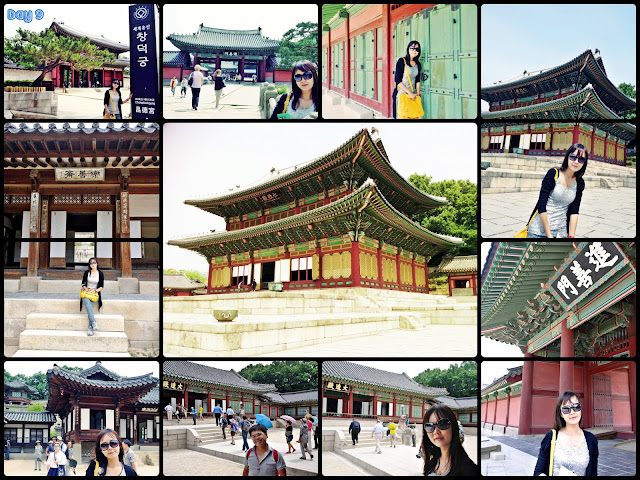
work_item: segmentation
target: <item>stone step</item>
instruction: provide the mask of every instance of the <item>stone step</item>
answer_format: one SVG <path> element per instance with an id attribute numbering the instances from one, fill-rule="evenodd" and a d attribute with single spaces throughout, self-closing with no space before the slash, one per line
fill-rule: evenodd
<path id="1" fill-rule="evenodd" d="M 33 313 L 27 315 L 26 324 L 26 330 L 65 330 L 82 331 L 86 332 L 88 327 L 88 315 L 86 313 L 75 313 L 77 314 Z M 101 332 L 124 332 L 124 317 L 121 315 L 116 315 L 94 314 L 97 323 Z"/>
<path id="2" fill-rule="evenodd" d="M 93 351 L 94 357 L 96 353 L 109 352 L 114 352 L 128 354 L 128 350 L 129 344 L 127 336 L 124 332 L 110 332 L 98 331 L 92 336 L 88 336 L 86 331 L 57 330 L 25 330 L 20 334 L 19 341 L 19 345 L 20 349 L 29 350 L 59 350 L 72 352 L 80 349 Z"/>
<path id="3" fill-rule="evenodd" d="M 12 356 L 12 358 L 16 357 L 29 358 L 41 357 L 48 358 L 58 358 L 65 357 L 74 358 L 95 357 L 96 353 L 95 351 L 89 351 L 79 350 L 73 351 L 51 350 L 33 350 L 21 349 L 16 351 Z M 130 353 L 116 352 L 100 352 L 100 358 L 117 358 L 130 357 Z"/>

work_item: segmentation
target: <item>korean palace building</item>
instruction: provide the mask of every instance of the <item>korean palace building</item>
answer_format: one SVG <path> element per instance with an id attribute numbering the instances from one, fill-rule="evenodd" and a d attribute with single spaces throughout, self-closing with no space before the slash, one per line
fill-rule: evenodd
<path id="1" fill-rule="evenodd" d="M 433 233 L 413 222 L 408 216 L 447 204 L 447 199 L 426 194 L 412 186 L 393 168 L 377 131 L 363 129 L 339 148 L 305 165 L 271 177 L 268 181 L 223 195 L 184 202 L 225 218 L 227 231 L 188 238 L 170 240 L 168 244 L 191 250 L 206 257 L 209 264 L 208 293 L 227 293 L 250 290 L 252 281 L 256 281 L 258 289 L 267 289 L 271 283 L 282 284 L 284 290 L 298 290 L 345 287 L 361 287 L 429 293 L 428 262 L 432 256 L 462 243 L 461 239 Z"/>
<path id="2" fill-rule="evenodd" d="M 417 39 L 422 49 L 419 57 L 422 67 L 420 90 L 425 118 L 476 118 L 478 109 L 477 63 L 478 57 L 477 32 L 477 6 L 471 4 L 322 4 L 322 85 L 325 89 L 371 110 L 384 117 L 392 117 L 395 67 L 398 59 L 405 56 L 409 42 Z"/>
<path id="3" fill-rule="evenodd" d="M 131 277 L 134 268 L 157 269 L 159 264 L 159 245 L 152 242 L 128 242 L 129 238 L 155 238 L 159 236 L 160 148 L 159 127 L 156 123 L 120 124 L 107 123 L 48 125 L 7 123 L 4 127 L 4 238 L 5 278 L 38 277 L 44 270 L 74 268 L 74 243 L 91 242 L 95 239 L 122 239 L 123 243 L 95 242 L 90 255 L 97 258 L 101 268 L 121 270 L 121 277 Z M 28 242 L 27 239 L 60 240 L 56 242 Z"/>
<path id="4" fill-rule="evenodd" d="M 468 397 L 456 398 L 449 396 L 445 388 L 430 387 L 415 382 L 406 373 L 400 374 L 345 361 L 322 361 L 322 416 L 328 418 L 366 418 L 379 419 L 384 422 L 396 421 L 403 415 L 407 415 L 410 423 L 422 423 L 425 412 L 435 404 L 443 404 L 451 408 L 462 425 L 477 425 L 477 397 Z"/>
<path id="5" fill-rule="evenodd" d="M 277 63 L 275 54 L 279 47 L 279 42 L 264 36 L 260 27 L 254 30 L 228 30 L 204 26 L 201 22 L 196 33 L 184 35 L 173 33 L 166 37 L 179 51 L 163 51 L 163 79 L 165 83 L 175 75 L 179 80 L 193 72 L 195 65 L 199 64 L 212 74 L 214 70 L 221 69 L 225 75 L 239 74 L 243 78 L 257 75 L 258 82 L 273 81 L 273 71 Z"/>
<path id="6" fill-rule="evenodd" d="M 626 147 L 631 143 L 635 144 L 636 127 L 622 119 L 622 115 L 635 112 L 637 102 L 620 91 L 608 78 L 600 52 L 588 50 L 562 65 L 534 72 L 527 72 L 509 81 L 495 83 L 481 88 L 481 98 L 489 103 L 489 111 L 482 111 L 481 153 L 515 153 L 540 156 L 564 156 L 568 147 L 575 143 L 585 144 L 591 159 L 617 165 L 626 165 Z"/>
<path id="7" fill-rule="evenodd" d="M 557 399 L 564 391 L 572 391 L 578 394 L 582 405 L 582 428 L 588 429 L 597 428 L 600 438 L 612 438 L 627 439 L 636 437 L 636 370 L 634 361 L 525 361 L 523 365 L 508 369 L 507 373 L 481 389 L 481 428 L 509 435 L 521 435 L 544 434 L 552 428 L 554 411 Z M 567 366 L 571 367 L 571 379 L 563 378 Z"/>
<path id="8" fill-rule="evenodd" d="M 133 444 L 159 445 L 160 432 L 158 379 L 150 374 L 133 377 L 124 377 L 107 369 L 98 360 L 95 365 L 82 371 L 70 371 L 55 365 L 47 371 L 48 391 L 49 396 L 46 411 L 58 415 L 62 421 L 62 436 L 64 441 L 73 441 L 76 445 L 81 444 L 82 457 L 94 457 L 96 435 L 104 428 L 109 428 L 118 432 L 122 439 L 128 438 Z"/>
<path id="9" fill-rule="evenodd" d="M 186 361 L 167 361 L 163 363 L 162 408 L 169 404 L 175 409 L 176 405 L 183 405 L 190 413 L 192 406 L 198 410 L 202 406 L 204 415 L 209 417 L 217 404 L 225 413 L 229 407 L 237 414 L 243 407 L 247 417 L 253 419 L 256 414 L 263 414 L 274 420 L 284 414 L 299 418 L 307 412 L 318 414 L 318 389 L 296 392 L 280 393 L 274 384 L 263 384 L 250 381 L 233 370 L 226 370 Z"/>

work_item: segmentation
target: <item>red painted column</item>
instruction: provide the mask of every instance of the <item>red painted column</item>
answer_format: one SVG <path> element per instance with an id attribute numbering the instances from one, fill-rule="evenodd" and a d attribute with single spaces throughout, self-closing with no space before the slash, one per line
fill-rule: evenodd
<path id="1" fill-rule="evenodd" d="M 550 153 L 553 149 L 553 124 L 550 124 L 550 130 L 549 134 L 550 136 L 549 149 Z"/>
<path id="2" fill-rule="evenodd" d="M 241 57 L 239 64 L 239 69 L 238 73 L 240 74 L 241 81 L 243 81 L 244 77 L 244 56 Z"/>
<path id="3" fill-rule="evenodd" d="M 327 88 L 331 91 L 332 77 L 332 67 L 333 63 L 331 43 L 331 30 L 328 31 L 327 54 Z"/>
<path id="4" fill-rule="evenodd" d="M 579 143 L 579 125 L 575 125 L 573 128 L 573 134 L 572 143 L 574 144 Z"/>
<path id="5" fill-rule="evenodd" d="M 188 406 L 188 392 L 185 384 L 184 397 L 184 405 L 186 409 Z"/>
<path id="6" fill-rule="evenodd" d="M 413 286 L 413 290 L 414 292 L 417 291 L 416 281 L 415 268 L 415 258 L 412 258 L 411 264 L 412 282 Z"/>
<path id="7" fill-rule="evenodd" d="M 412 415 L 412 400 L 410 397 L 409 408 L 409 412 L 408 414 L 409 422 L 412 420 L 410 420 Z"/>
<path id="8" fill-rule="evenodd" d="M 393 77 L 391 73 L 392 68 L 391 63 L 392 54 L 391 47 L 391 40 L 390 4 L 382 4 L 382 33 L 383 37 L 382 48 L 382 85 L 377 87 L 382 89 L 382 115 L 386 117 L 391 117 L 393 112 L 392 107 L 392 99 L 391 94 Z"/>
<path id="9" fill-rule="evenodd" d="M 498 396 L 497 392 L 494 393 L 495 397 L 494 414 L 492 423 L 495 425 L 497 420 L 497 412 Z"/>
<path id="10" fill-rule="evenodd" d="M 452 288 L 453 290 L 452 284 L 454 281 L 450 276 L 448 279 L 449 295 L 451 298 L 452 294 Z"/>
<path id="11" fill-rule="evenodd" d="M 382 265 L 382 251 L 380 246 L 377 250 L 377 257 L 378 277 L 378 281 L 380 285 L 380 288 L 383 288 L 383 284 Z"/>
<path id="12" fill-rule="evenodd" d="M 360 266 L 360 262 L 359 255 L 360 251 L 359 247 L 359 243 L 357 239 L 352 242 L 351 255 L 351 274 L 353 283 L 353 287 L 359 286 L 361 285 Z"/>
<path id="13" fill-rule="evenodd" d="M 636 411 L 637 407 L 636 400 L 636 363 L 632 361 L 629 364 L 628 376 L 629 386 L 629 395 L 631 411 L 632 423 L 632 431 L 635 438 L 636 430 Z"/>
<path id="14" fill-rule="evenodd" d="M 632 317 L 629 324 L 627 328 L 629 343 L 630 352 L 630 356 L 633 357 L 636 355 L 636 311 L 634 306 L 632 314 Z M 632 295 L 632 305 L 636 306 L 636 294 L 635 291 Z"/>
<path id="15" fill-rule="evenodd" d="M 374 392 L 373 401 L 373 417 L 376 418 L 377 418 L 377 396 Z"/>
<path id="16" fill-rule="evenodd" d="M 591 382 L 591 378 L 588 371 L 589 366 L 589 362 L 583 362 L 584 367 L 583 372 L 584 398 L 581 400 L 584 406 L 583 411 L 583 428 L 589 428 L 593 427 L 593 406 L 592 401 Z"/>
<path id="17" fill-rule="evenodd" d="M 350 36 L 350 15 L 348 15 L 345 21 L 345 33 L 344 48 L 343 77 L 345 80 L 344 85 L 345 91 L 344 98 L 350 98 L 351 74 L 351 65 L 350 61 L 351 59 Z"/>
<path id="18" fill-rule="evenodd" d="M 262 60 L 260 60 L 259 68 L 258 81 L 263 83 L 266 79 L 266 56 L 264 56 Z"/>
<path id="19" fill-rule="evenodd" d="M 350 389 L 349 393 L 348 410 L 349 408 L 348 412 L 349 416 L 352 416 L 353 414 L 353 393 L 351 389 Z"/>
<path id="20" fill-rule="evenodd" d="M 425 269 L 426 289 L 426 293 L 428 294 L 430 290 L 429 287 L 429 279 L 428 275 L 429 275 L 428 267 L 428 263 L 429 259 L 427 257 L 425 260 Z"/>
<path id="21" fill-rule="evenodd" d="M 396 404 L 396 398 L 394 394 L 393 399 L 393 415 L 391 416 L 395 416 L 397 415 Z"/>
<path id="22" fill-rule="evenodd" d="M 605 133 L 603 138 L 604 146 L 603 158 L 606 162 L 607 154 L 607 134 Z"/>
<path id="23" fill-rule="evenodd" d="M 208 394 L 207 403 L 207 412 L 210 413 L 212 412 L 211 403 L 211 395 L 209 390 Z"/>
<path id="24" fill-rule="evenodd" d="M 472 277 L 472 281 L 473 295 L 476 296 L 477 296 L 477 274 L 473 274 Z"/>
<path id="25" fill-rule="evenodd" d="M 533 355 L 529 353 L 525 353 L 525 360 L 523 364 L 522 384 L 522 388 L 520 410 L 518 432 L 520 434 L 531 434 L 532 412 L 532 397 L 534 365 L 532 361 L 527 361 L 527 359 L 531 359 Z"/>
<path id="26" fill-rule="evenodd" d="M 574 383 L 574 361 L 560 361 L 559 395 L 562 395 L 566 391 L 573 391 Z M 566 326 L 566 320 L 563 320 L 562 324 L 561 341 L 561 358 L 574 358 L 574 350 L 573 331 Z"/>
<path id="27" fill-rule="evenodd" d="M 594 126 L 592 133 L 591 131 L 591 140 L 590 145 L 589 156 L 592 157 L 594 156 L 594 142 L 596 135 L 596 130 Z"/>
<path id="28" fill-rule="evenodd" d="M 506 429 L 509 425 L 510 404 L 511 394 L 511 389 L 509 386 L 507 389 L 507 404 L 506 415 L 505 428 L 505 432 L 506 434 Z"/>
<path id="29" fill-rule="evenodd" d="M 401 255 L 398 253 L 396 256 L 396 261 L 397 279 L 397 283 L 400 291 L 401 289 L 402 291 L 401 269 Z"/>
<path id="30" fill-rule="evenodd" d="M 213 265 L 211 259 L 209 259 L 209 271 L 207 287 L 207 292 L 209 295 L 212 291 L 212 287 L 211 285 L 212 281 L 212 277 Z"/>

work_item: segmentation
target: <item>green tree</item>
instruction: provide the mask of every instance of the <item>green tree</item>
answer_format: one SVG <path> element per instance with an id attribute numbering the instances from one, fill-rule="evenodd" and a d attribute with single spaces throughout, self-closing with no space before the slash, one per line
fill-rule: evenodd
<path id="1" fill-rule="evenodd" d="M 446 388 L 450 396 L 457 398 L 477 395 L 477 365 L 475 361 L 465 361 L 458 365 L 457 363 L 450 365 L 448 369 L 444 370 L 439 368 L 427 369 L 415 377 L 414 381 L 426 386 Z"/>
<path id="2" fill-rule="evenodd" d="M 631 98 L 636 99 L 636 90 L 635 85 L 630 84 L 622 82 L 618 87 L 619 90 L 627 96 Z M 621 117 L 627 120 L 635 120 L 636 116 L 635 110 L 622 114 Z"/>
<path id="3" fill-rule="evenodd" d="M 318 388 L 318 366 L 317 362 L 309 361 L 275 361 L 268 365 L 258 364 L 253 364 L 249 365 L 238 372 L 242 376 L 254 382 L 271 384 L 275 385 L 278 392 L 283 393 L 316 389 Z"/>
<path id="4" fill-rule="evenodd" d="M 79 70 L 92 70 L 99 67 L 107 62 L 115 62 L 116 56 L 107 50 L 100 49 L 91 43 L 88 37 L 77 39 L 62 35 L 58 36 L 53 30 L 47 29 L 39 33 L 18 29 L 17 35 L 12 38 L 5 38 L 4 45 L 4 56 L 13 60 L 17 64 L 33 69 L 43 67 L 43 71 L 33 82 L 31 86 L 40 86 L 46 74 L 62 63 L 70 64 L 72 68 Z"/>
<path id="5" fill-rule="evenodd" d="M 446 180 L 438 182 L 432 182 L 432 176 L 414 174 L 409 177 L 409 182 L 419 189 L 429 194 L 447 198 L 448 205 L 431 210 L 425 213 L 414 215 L 412 219 L 432 232 L 462 238 L 465 242 L 461 246 L 452 248 L 441 254 L 436 256 L 430 261 L 430 265 L 438 265 L 442 256 L 469 255 L 477 254 L 477 185 L 467 180 Z"/>
<path id="6" fill-rule="evenodd" d="M 302 60 L 308 60 L 318 65 L 318 24 L 313 22 L 302 22 L 286 32 L 280 42 L 280 47 L 277 54 L 280 59 L 279 68 L 286 69 L 290 69 L 295 62 Z"/>

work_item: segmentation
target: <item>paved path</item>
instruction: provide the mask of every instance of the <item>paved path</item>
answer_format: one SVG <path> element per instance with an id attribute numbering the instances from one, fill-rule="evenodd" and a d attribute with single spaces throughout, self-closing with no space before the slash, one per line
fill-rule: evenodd
<path id="1" fill-rule="evenodd" d="M 372 476 L 374 475 L 365 471 L 365 470 L 346 459 L 342 456 L 331 451 L 322 451 L 322 472 L 323 476 L 339 476 L 343 477 L 358 476 Z"/>
<path id="2" fill-rule="evenodd" d="M 103 120 L 104 98 L 106 87 L 100 88 L 79 88 L 67 89 L 68 94 L 62 93 L 62 89 L 57 88 L 54 92 L 58 94 L 58 113 L 57 117 L 61 119 L 90 119 Z M 123 115 L 123 120 L 130 119 L 131 113 L 131 101 L 122 105 Z M 121 92 L 125 100 L 130 94 L 130 89 L 122 87 Z"/>
<path id="3" fill-rule="evenodd" d="M 190 450 L 184 449 L 163 451 L 163 474 L 167 476 L 198 476 L 202 477 L 211 476 L 223 476 L 228 477 L 237 476 L 241 476 L 244 468 L 242 464 Z"/>
<path id="4" fill-rule="evenodd" d="M 20 460 L 12 458 L 10 461 L 4 460 L 3 471 L 4 475 L 9 476 L 46 476 L 46 466 L 42 465 L 40 471 L 34 471 L 34 460 Z M 150 466 L 137 461 L 137 474 L 143 476 L 159 476 L 159 465 Z M 87 469 L 90 463 L 84 463 L 77 466 L 75 475 L 71 472 L 70 477 L 84 477 Z M 165 455 L 165 467 L 166 465 L 166 452 Z M 134 451 L 138 455 L 138 451 Z"/>
<path id="5" fill-rule="evenodd" d="M 482 475 L 501 475 L 511 476 L 524 475 L 531 476 L 533 472 L 543 435 L 536 435 L 515 437 L 500 435 L 483 429 L 483 434 L 503 445 L 503 450 L 507 455 L 507 461 L 492 461 L 488 459 L 482 459 Z M 598 470 L 598 476 L 633 476 L 636 472 L 636 453 L 634 447 L 630 452 L 629 444 L 625 444 L 624 448 L 618 448 L 614 445 L 621 443 L 621 440 L 598 440 L 598 447 L 599 451 Z"/>
<path id="6" fill-rule="evenodd" d="M 346 450 L 348 460 L 351 456 L 391 475 L 398 476 L 422 476 L 424 464 L 423 460 L 416 457 L 418 447 L 407 446 L 399 444 L 394 448 L 390 448 L 388 440 L 384 440 L 381 444 L 382 454 L 375 453 L 375 448 L 357 448 Z M 323 451 L 322 470 L 324 475 L 338 475 L 344 463 L 338 454 L 326 455 Z M 470 458 L 477 464 L 477 436 L 467 435 L 463 445 Z M 361 466 L 356 466 L 350 461 L 350 470 L 365 469 Z M 350 473 L 354 475 L 362 475 L 362 473 Z"/>
<path id="7" fill-rule="evenodd" d="M 614 189 L 593 189 L 585 190 L 581 203 L 577 232 L 577 238 L 634 238 L 636 234 L 636 190 L 632 188 L 618 188 Z M 486 238 L 510 238 L 525 227 L 530 215 L 534 208 L 540 192 L 528 192 L 493 194 L 481 194 L 481 237 Z"/>
<path id="8" fill-rule="evenodd" d="M 477 347 L 477 325 L 431 325 L 422 330 L 403 330 L 389 331 L 382 335 L 371 335 L 353 339 L 349 339 L 322 344 L 313 345 L 260 355 L 262 357 L 279 357 L 284 354 L 293 358 L 315 356 L 340 357 L 346 356 L 361 357 L 375 357 L 379 356 L 394 357 L 439 357 L 443 356 L 472 357 L 476 355 Z M 406 348 L 411 345 L 419 348 Z"/>
<path id="9" fill-rule="evenodd" d="M 205 85 L 201 90 L 198 110 L 194 111 L 191 107 L 191 89 L 187 87 L 187 94 L 185 98 L 180 98 L 180 89 L 176 87 L 176 93 L 172 96 L 170 87 L 163 87 L 162 91 L 163 99 L 164 118 L 169 119 L 260 119 L 259 100 L 259 94 L 260 84 L 251 84 L 247 83 L 237 84 L 226 82 L 227 86 L 223 91 L 220 101 L 218 110 L 215 109 L 215 91 L 213 85 Z"/>

